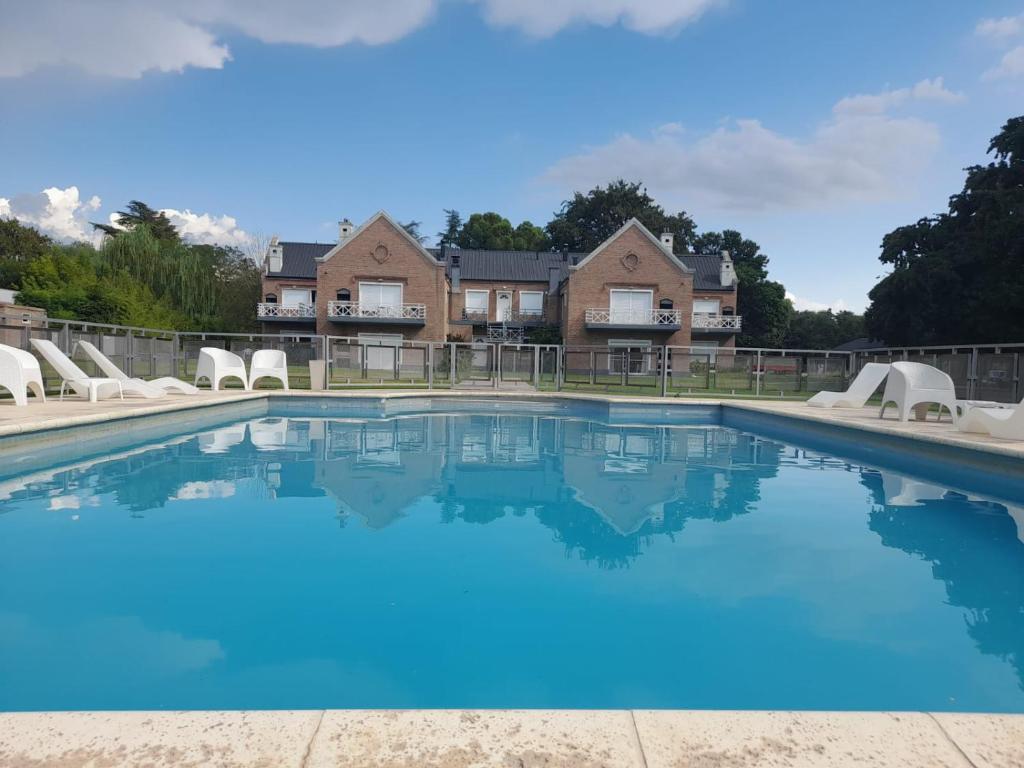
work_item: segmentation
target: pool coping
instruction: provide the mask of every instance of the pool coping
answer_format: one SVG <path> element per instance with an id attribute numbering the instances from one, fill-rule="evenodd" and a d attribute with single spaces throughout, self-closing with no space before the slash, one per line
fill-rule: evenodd
<path id="1" fill-rule="evenodd" d="M 289 711 L 96 712 L 0 713 L 0 767 L 171 766 L 292 766 L 296 768 L 387 768 L 497 766 L 569 768 L 678 768 L 682 766 L 846 766 L 859 765 L 985 768 L 1007 768 L 1024 765 L 1024 715 L 1003 715 L 913 712 L 835 712 L 668 710 L 297 710 Z"/>
<path id="2" fill-rule="evenodd" d="M 40 417 L 32 408 L 49 408 L 49 404 L 27 406 L 28 411 L 15 423 L 0 423 L 0 438 L 49 432 L 79 426 L 102 424 L 235 403 L 275 398 L 319 398 L 364 400 L 435 399 L 534 401 L 573 401 L 621 405 L 628 404 L 654 406 L 670 409 L 694 406 L 710 406 L 781 417 L 803 424 L 825 424 L 845 431 L 853 430 L 1008 457 L 1012 459 L 1024 459 L 1024 442 L 960 432 L 947 422 L 899 422 L 893 419 L 878 419 L 874 408 L 856 409 L 822 409 L 808 407 L 804 402 L 739 400 L 730 398 L 663 398 L 591 393 L 547 392 L 517 392 L 494 390 L 421 390 L 416 391 L 372 390 L 317 391 L 303 390 L 266 390 L 253 392 L 202 393 L 200 401 L 190 397 L 174 397 L 154 403 L 150 401 L 105 401 L 100 404 L 87 404 L 77 401 L 59 404 L 59 408 L 73 408 L 76 412 Z"/>

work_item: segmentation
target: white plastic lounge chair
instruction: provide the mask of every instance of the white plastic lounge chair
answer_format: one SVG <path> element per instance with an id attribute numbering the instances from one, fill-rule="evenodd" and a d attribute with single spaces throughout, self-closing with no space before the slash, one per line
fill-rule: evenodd
<path id="1" fill-rule="evenodd" d="M 221 381 L 226 378 L 235 377 L 240 379 L 245 390 L 250 390 L 249 382 L 244 362 L 241 357 L 226 350 L 214 347 L 202 347 L 198 359 L 194 384 L 198 385 L 200 379 L 205 378 L 210 382 L 211 391 L 218 391 Z"/>
<path id="2" fill-rule="evenodd" d="M 148 381 L 137 378 L 130 378 L 97 348 L 89 342 L 80 339 L 76 345 L 83 350 L 93 363 L 109 377 L 121 381 L 123 386 L 131 382 L 138 382 L 151 387 L 168 392 L 193 395 L 200 391 L 192 385 L 173 377 L 163 377 Z"/>
<path id="3" fill-rule="evenodd" d="M 866 363 L 845 392 L 835 392 L 823 391 L 818 393 L 806 401 L 808 406 L 827 408 L 835 407 L 852 408 L 861 408 L 874 393 L 889 373 L 890 365 L 882 363 Z"/>
<path id="4" fill-rule="evenodd" d="M 250 363 L 249 388 L 254 388 L 257 380 L 261 378 L 275 378 L 283 384 L 283 388 L 287 391 L 289 387 L 286 355 L 284 351 L 272 349 L 263 349 L 255 352 Z"/>
<path id="5" fill-rule="evenodd" d="M 916 418 L 922 420 L 926 419 L 929 404 L 939 405 L 938 419 L 943 408 L 949 411 L 954 424 L 958 421 L 955 387 L 951 378 L 941 370 L 925 364 L 910 362 L 896 362 L 891 365 L 884 392 L 879 417 L 883 419 L 887 406 L 896 405 L 898 420 L 905 422 L 913 410 Z"/>
<path id="6" fill-rule="evenodd" d="M 124 392 L 129 389 L 116 379 L 89 376 L 49 340 L 32 338 L 30 342 L 35 350 L 51 365 L 62 378 L 60 400 L 68 388 L 91 402 L 116 395 L 123 399 Z M 163 393 L 156 390 L 147 391 L 145 387 L 132 386 L 135 392 L 147 397 L 160 397 Z"/>
<path id="7" fill-rule="evenodd" d="M 45 402 L 44 386 L 40 367 L 37 359 L 29 352 L 6 345 L 0 344 L 0 386 L 10 391 L 16 404 L 20 406 L 27 405 L 27 391 L 31 391 L 40 401 Z"/>
<path id="8" fill-rule="evenodd" d="M 959 421 L 958 427 L 961 431 L 988 434 L 994 437 L 1017 440 L 1024 440 L 1024 400 L 1014 408 L 996 408 L 976 407 L 969 409 Z"/>

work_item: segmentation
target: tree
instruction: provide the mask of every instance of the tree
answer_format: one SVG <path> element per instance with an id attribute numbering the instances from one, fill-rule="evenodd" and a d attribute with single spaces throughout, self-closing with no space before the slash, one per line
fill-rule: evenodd
<path id="1" fill-rule="evenodd" d="M 152 208 L 142 201 L 132 200 L 126 205 L 127 210 L 117 212 L 117 226 L 99 223 L 91 223 L 94 228 L 103 232 L 110 236 L 116 235 L 120 232 L 134 229 L 140 225 L 145 225 L 156 240 L 175 242 L 180 240 L 179 234 L 174 226 L 165 214 Z"/>
<path id="2" fill-rule="evenodd" d="M 438 243 L 445 244 L 451 246 L 455 245 L 462 227 L 462 220 L 458 211 L 454 209 L 444 209 L 446 220 L 445 230 L 438 233 Z"/>
<path id="3" fill-rule="evenodd" d="M 610 183 L 604 188 L 596 187 L 585 195 L 578 192 L 569 200 L 565 201 L 546 228 L 553 249 L 581 252 L 592 251 L 630 219 L 635 217 L 657 236 L 666 231 L 675 234 L 674 249 L 675 253 L 685 253 L 689 244 L 694 240 L 696 228 L 694 222 L 684 211 L 670 216 L 646 191 L 639 182 L 627 182 L 621 179 Z"/>
<path id="4" fill-rule="evenodd" d="M 1009 119 L 987 148 L 994 158 L 989 164 L 967 167 L 963 190 L 950 198 L 947 212 L 893 230 L 883 238 L 880 261 L 893 269 L 868 293 L 871 301 L 865 317 L 869 335 L 894 345 L 915 344 L 989 343 L 1024 338 L 1024 115 Z"/>
<path id="5" fill-rule="evenodd" d="M 18 289 L 21 285 L 22 277 L 26 267 L 29 262 L 44 255 L 53 245 L 52 240 L 35 229 L 21 224 L 14 219 L 0 219 L 0 288 Z"/>
<path id="6" fill-rule="evenodd" d="M 523 220 L 516 228 L 513 235 L 513 246 L 512 250 L 523 251 L 540 251 L 549 250 L 550 246 L 550 241 L 544 229 L 527 220 Z"/>
<path id="7" fill-rule="evenodd" d="M 785 289 L 782 284 L 768 279 L 768 256 L 760 252 L 760 247 L 756 242 L 745 238 L 737 230 L 725 230 L 721 232 L 707 232 L 693 238 L 694 250 L 699 253 L 714 255 L 729 251 L 738 280 L 736 313 L 742 316 L 742 332 L 737 340 L 737 345 L 757 347 L 779 347 L 783 345 L 793 310 L 792 305 L 785 296 Z"/>
<path id="8" fill-rule="evenodd" d="M 830 309 L 821 311 L 798 311 L 793 313 L 785 338 L 785 347 L 792 349 L 832 349 L 844 343 L 865 336 L 863 317 L 848 311 L 833 313 Z"/>
<path id="9" fill-rule="evenodd" d="M 422 235 L 419 230 L 422 223 L 419 221 L 411 220 L 408 222 L 401 225 L 403 229 L 421 245 L 426 242 L 427 236 Z"/>

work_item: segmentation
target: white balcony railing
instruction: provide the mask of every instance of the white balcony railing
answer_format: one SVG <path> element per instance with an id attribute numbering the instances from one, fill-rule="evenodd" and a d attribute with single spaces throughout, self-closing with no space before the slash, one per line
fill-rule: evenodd
<path id="1" fill-rule="evenodd" d="M 257 303 L 257 316 L 259 319 L 276 318 L 295 318 L 299 319 L 310 318 L 315 318 L 316 313 L 315 304 L 310 304 L 284 305 L 276 303 Z"/>
<path id="2" fill-rule="evenodd" d="M 587 308 L 585 315 L 585 322 L 592 325 L 633 325 L 640 326 L 663 325 L 681 325 L 681 311 L 674 309 L 623 309 L 601 308 Z"/>
<path id="3" fill-rule="evenodd" d="M 692 328 L 698 330 L 733 330 L 737 331 L 741 330 L 741 316 L 735 315 L 722 315 L 710 313 L 694 313 L 692 317 Z"/>
<path id="4" fill-rule="evenodd" d="M 372 318 L 410 320 L 426 320 L 426 304 L 378 305 L 347 301 L 330 301 L 328 305 L 328 318 Z"/>

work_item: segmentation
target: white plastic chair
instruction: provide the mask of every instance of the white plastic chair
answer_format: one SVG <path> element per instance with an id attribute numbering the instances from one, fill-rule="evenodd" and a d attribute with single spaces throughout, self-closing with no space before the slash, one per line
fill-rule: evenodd
<path id="1" fill-rule="evenodd" d="M 31 391 L 36 397 L 45 403 L 45 394 L 41 371 L 38 361 L 31 353 L 11 346 L 0 344 L 0 386 L 10 391 L 16 404 L 20 406 L 27 405 L 27 391 Z"/>
<path id="2" fill-rule="evenodd" d="M 174 377 L 162 377 L 148 381 L 137 378 L 130 378 L 95 346 L 91 343 L 80 339 L 76 345 L 84 351 L 94 364 L 109 377 L 121 381 L 123 385 L 136 382 L 167 392 L 173 391 L 182 394 L 194 395 L 200 391 L 195 386 Z"/>
<path id="3" fill-rule="evenodd" d="M 1014 408 L 995 408 L 975 407 L 968 410 L 961 418 L 958 424 L 958 429 L 965 432 L 986 433 L 994 437 L 1015 440 L 1024 440 L 1024 400 Z"/>
<path id="4" fill-rule="evenodd" d="M 854 408 L 861 408 L 874 393 L 889 373 L 890 364 L 876 363 L 866 363 L 845 392 L 835 392 L 823 391 L 816 394 L 806 401 L 808 406 L 827 408 L 837 407 Z"/>
<path id="5" fill-rule="evenodd" d="M 89 376 L 51 341 L 43 339 L 31 338 L 30 342 L 33 347 L 56 371 L 62 379 L 60 397 L 62 401 L 65 390 L 69 389 L 93 403 L 102 398 L 112 397 L 116 395 L 123 399 L 125 391 L 129 389 L 116 379 Z M 132 386 L 133 391 L 146 397 L 161 397 L 163 393 L 154 389 Z"/>
<path id="6" fill-rule="evenodd" d="M 941 418 L 941 412 L 943 407 L 949 411 L 954 425 L 958 420 L 955 387 L 951 378 L 941 370 L 925 364 L 910 362 L 897 362 L 892 364 L 887 380 L 879 416 L 883 419 L 887 406 L 896 405 L 898 419 L 904 422 L 908 420 L 911 410 L 919 421 L 927 417 L 927 406 L 934 404 L 939 406 L 938 418 Z"/>
<path id="7" fill-rule="evenodd" d="M 235 377 L 240 378 L 244 389 L 248 391 L 250 387 L 243 359 L 235 354 L 223 349 L 212 347 L 202 347 L 199 353 L 194 383 L 198 385 L 200 379 L 206 378 L 210 383 L 212 391 L 218 391 L 220 383 L 224 378 Z"/>
<path id="8" fill-rule="evenodd" d="M 255 352 L 250 363 L 249 388 L 254 388 L 257 380 L 261 378 L 275 378 L 283 384 L 283 388 L 287 391 L 289 387 L 286 355 L 284 351 L 273 349 L 263 349 Z"/>

